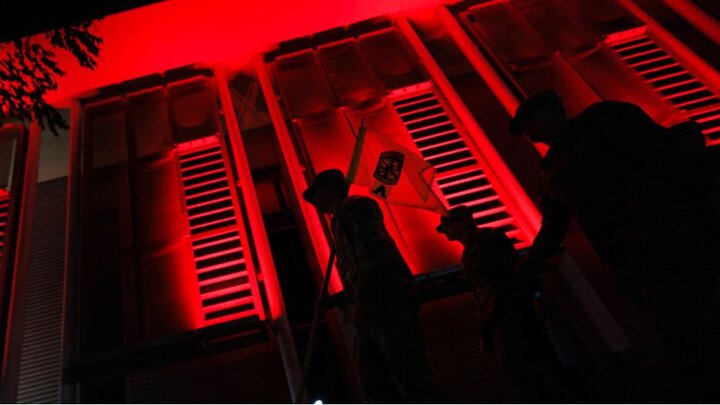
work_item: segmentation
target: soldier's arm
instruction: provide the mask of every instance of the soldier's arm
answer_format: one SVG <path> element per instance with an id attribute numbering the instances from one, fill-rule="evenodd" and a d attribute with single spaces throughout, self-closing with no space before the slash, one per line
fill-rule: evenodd
<path id="1" fill-rule="evenodd" d="M 370 199 L 363 199 L 354 202 L 348 214 L 348 218 L 350 222 L 351 237 L 354 247 L 357 266 L 366 274 L 369 272 L 378 271 L 389 265 L 388 261 L 394 253 L 389 250 L 388 235 L 384 226 L 382 212 L 376 202 Z"/>
<path id="2" fill-rule="evenodd" d="M 326 310 L 333 308 L 338 308 L 342 310 L 346 310 L 346 299 L 343 291 L 332 295 L 328 295 L 322 298 L 319 304 L 321 308 Z"/>
<path id="3" fill-rule="evenodd" d="M 497 264 L 503 266 L 507 269 L 511 269 L 517 260 L 517 254 L 513 242 L 501 228 L 493 228 L 490 232 L 487 239 L 489 248 L 496 258 Z"/>
<path id="4" fill-rule="evenodd" d="M 569 209 L 565 203 L 558 201 L 547 196 L 542 196 L 541 206 L 542 220 L 541 228 L 536 237 L 524 263 L 525 266 L 541 266 L 548 259 L 553 256 L 562 243 L 569 226 L 571 219 L 571 214 Z"/>

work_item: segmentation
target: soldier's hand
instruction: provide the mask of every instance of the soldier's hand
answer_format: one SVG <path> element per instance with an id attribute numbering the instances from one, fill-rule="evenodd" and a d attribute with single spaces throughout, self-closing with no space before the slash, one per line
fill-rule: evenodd
<path id="1" fill-rule="evenodd" d="M 344 309 L 345 305 L 344 297 L 343 292 L 332 295 L 326 295 L 319 300 L 318 305 L 321 310 L 328 310 L 333 308 L 337 308 Z"/>
<path id="2" fill-rule="evenodd" d="M 541 289 L 540 281 L 540 274 L 544 272 L 545 268 L 544 264 L 532 262 L 526 256 L 518 263 L 514 272 L 515 279 L 523 291 L 533 294 Z"/>

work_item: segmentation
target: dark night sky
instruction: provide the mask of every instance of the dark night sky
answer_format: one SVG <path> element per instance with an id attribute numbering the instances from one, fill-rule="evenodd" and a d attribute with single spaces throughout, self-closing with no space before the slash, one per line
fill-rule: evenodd
<path id="1" fill-rule="evenodd" d="M 85 20 L 101 17 L 149 4 L 158 2 L 158 0 L 112 0 L 94 1 L 62 2 L 42 0 L 16 0 L 0 2 L 0 17 L 2 21 L 0 25 L 0 42 L 6 41 L 46 31 L 67 25 L 76 24 Z"/>

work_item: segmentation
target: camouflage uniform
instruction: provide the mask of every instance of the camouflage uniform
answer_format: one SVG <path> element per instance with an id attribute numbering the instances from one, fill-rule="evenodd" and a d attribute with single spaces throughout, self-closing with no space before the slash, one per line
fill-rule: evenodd
<path id="1" fill-rule="evenodd" d="M 659 336 L 685 375 L 700 371 L 717 375 L 717 348 L 720 337 L 717 319 L 716 278 L 718 267 L 709 255 L 713 249 L 714 231 L 707 202 L 712 186 L 700 152 L 695 161 L 683 147 L 698 151 L 698 133 L 688 132 L 683 139 L 675 131 L 658 125 L 636 105 L 617 102 L 602 102 L 591 106 L 574 119 L 568 121 L 564 129 L 555 139 L 542 163 L 541 194 L 542 226 L 529 255 L 529 262 L 540 262 L 561 244 L 570 222 L 570 217 L 574 216 L 602 262 L 614 270 L 617 285 L 644 307 L 655 322 Z"/>
<path id="2" fill-rule="evenodd" d="M 421 303 L 420 295 L 413 283 L 412 274 L 384 225 L 382 212 L 376 202 L 370 198 L 353 196 L 346 199 L 333 217 L 332 225 L 337 255 L 337 263 L 344 285 L 344 295 L 351 318 L 357 329 L 357 357 L 365 393 L 369 402 L 444 402 L 442 395 L 432 383 L 430 370 L 426 362 L 418 314 Z M 400 389 L 399 394 L 392 381 L 393 375 Z"/>
<path id="3" fill-rule="evenodd" d="M 472 288 L 478 307 L 478 318 L 482 334 L 484 351 L 491 352 L 497 348 L 502 354 L 503 366 L 522 391 L 526 401 L 546 401 L 550 399 L 551 389 L 547 372 L 557 366 L 552 350 L 541 322 L 534 313 L 530 292 L 520 288 L 510 273 L 517 260 L 517 254 L 511 241 L 500 229 L 481 228 L 473 231 L 472 241 L 465 249 L 462 256 L 462 272 Z"/>

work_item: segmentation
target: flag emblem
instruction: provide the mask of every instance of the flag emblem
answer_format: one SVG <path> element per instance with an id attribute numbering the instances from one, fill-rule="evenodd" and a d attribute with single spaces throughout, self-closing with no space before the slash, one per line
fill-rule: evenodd
<path id="1" fill-rule="evenodd" d="M 399 183 L 405 158 L 403 153 L 395 151 L 385 151 L 380 154 L 377 165 L 375 169 L 373 177 L 384 184 L 393 186 Z"/>

